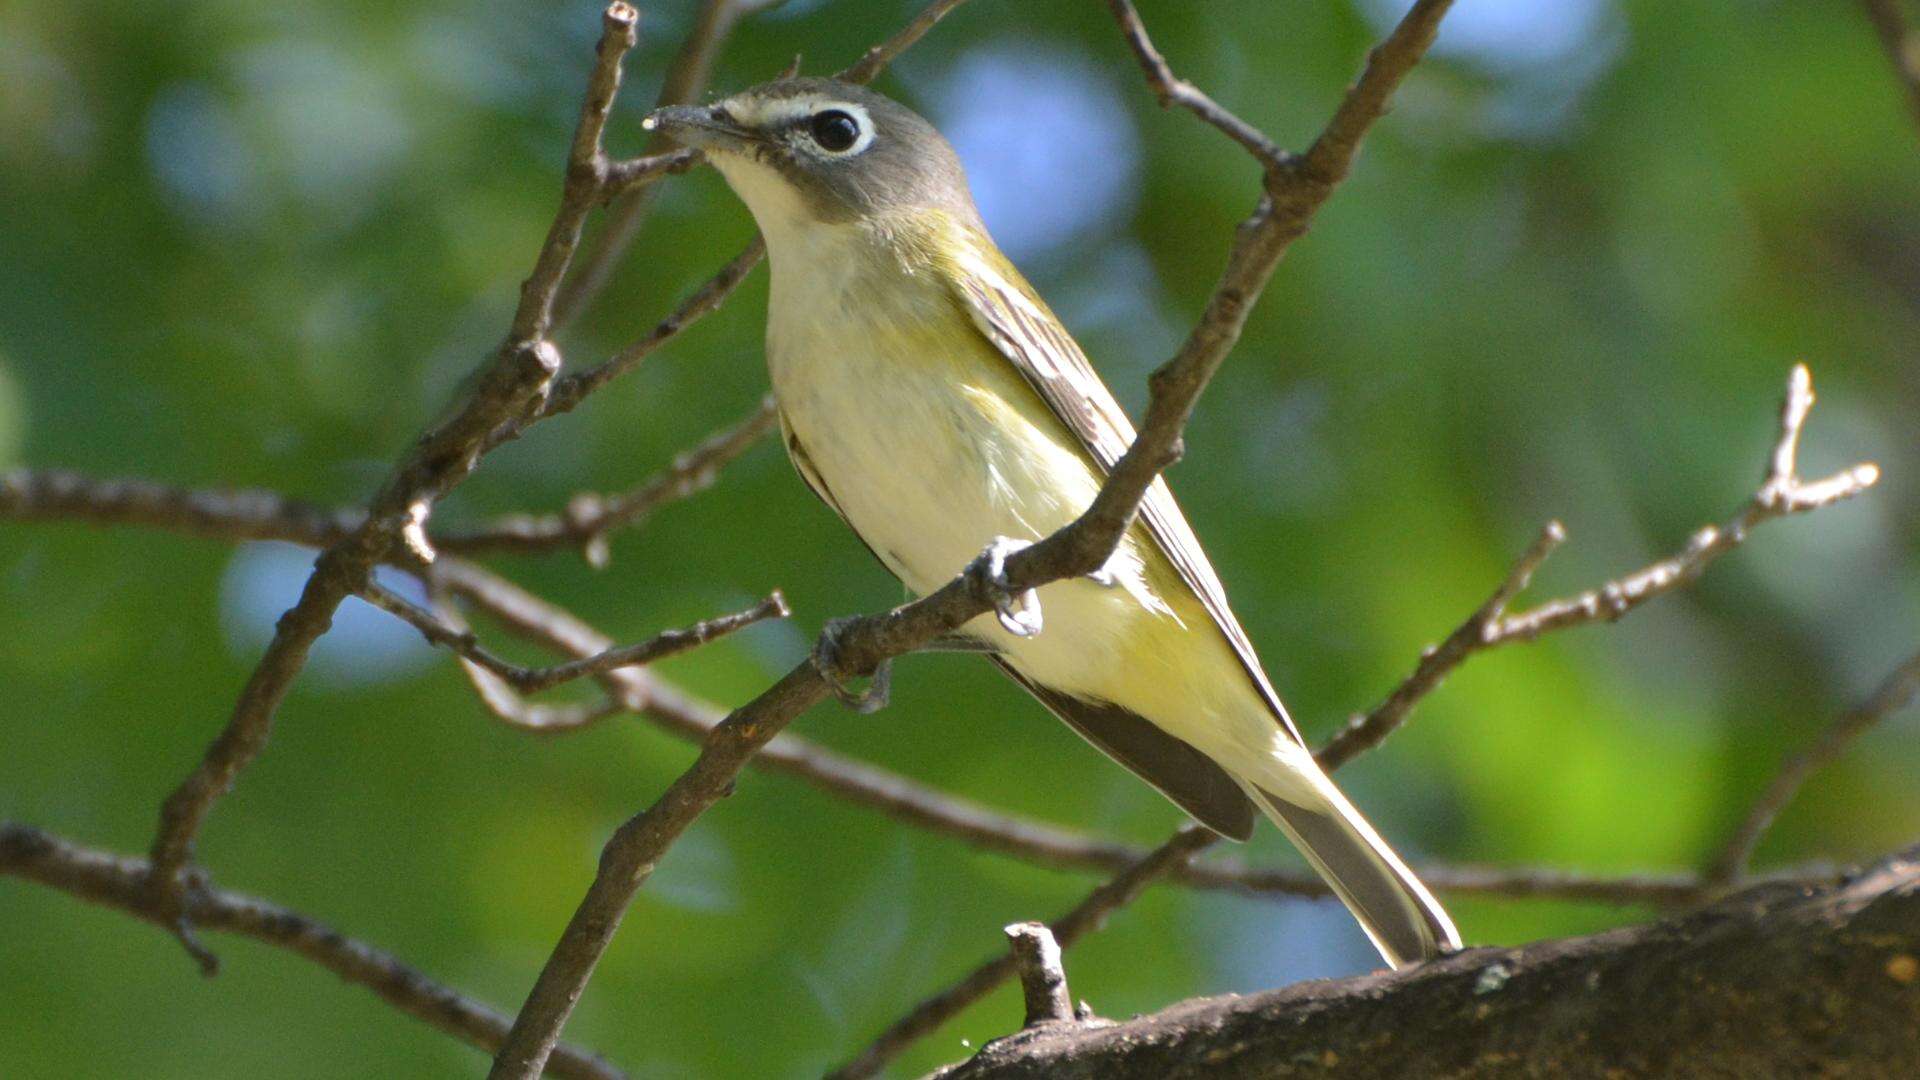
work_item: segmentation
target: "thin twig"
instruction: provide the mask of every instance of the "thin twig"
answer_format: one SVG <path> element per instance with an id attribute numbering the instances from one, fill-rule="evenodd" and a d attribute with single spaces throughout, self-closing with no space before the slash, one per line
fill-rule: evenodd
<path id="1" fill-rule="evenodd" d="M 249 895 L 214 888 L 198 882 L 186 893 L 187 914 L 197 927 L 239 935 L 291 952 L 330 971 L 348 983 L 365 988 L 405 1014 L 490 1053 L 499 1046 L 509 1026 L 508 1018 L 497 1010 L 431 978 L 387 952 L 351 938 L 307 916 Z M 147 887 L 149 868 L 146 861 L 85 848 L 31 826 L 0 821 L 0 874 L 32 881 L 89 902 L 116 909 L 166 928 L 172 917 Z M 594 1052 L 562 1045 L 549 1063 L 549 1073 L 572 1080 L 619 1080 L 626 1075 Z"/>
<path id="2" fill-rule="evenodd" d="M 691 170 L 704 161 L 704 155 L 693 149 L 679 149 L 616 161 L 610 164 L 599 196 L 603 203 L 608 203 L 668 176 L 682 174 Z M 556 314 L 556 322 L 564 326 L 568 320 L 564 317 L 567 309 L 563 308 Z"/>
<path id="3" fill-rule="evenodd" d="M 351 534 L 366 522 L 363 510 L 324 507 L 263 490 L 195 490 L 130 478 L 99 479 L 70 471 L 21 469 L 0 475 L 0 517 L 26 521 L 76 521 L 104 525 L 132 525 L 224 540 L 281 540 L 323 548 Z"/>
<path id="4" fill-rule="evenodd" d="M 1863 4 L 1898 78 L 1903 86 L 1916 124 L 1920 124 L 1920 35 L 1912 31 L 1900 9 L 1898 0 L 1863 0 Z"/>
<path id="5" fill-rule="evenodd" d="M 1789 757 L 1707 866 L 1705 880 L 1723 888 L 1742 880 L 1758 844 L 1779 813 L 1789 805 L 1810 776 L 1837 758 L 1852 742 L 1892 714 L 1920 699 L 1920 653 L 1916 653 L 1895 669 L 1868 698 L 1835 719 L 1812 744 Z"/>
<path id="6" fill-rule="evenodd" d="M 1643 603 L 1691 583 L 1713 562 L 1743 543 L 1754 527 L 1778 518 L 1817 509 L 1863 493 L 1879 480 L 1878 467 L 1866 462 L 1819 481 L 1800 481 L 1796 468 L 1799 440 L 1814 399 L 1807 367 L 1798 364 L 1790 371 L 1778 432 L 1760 488 L 1727 524 L 1698 531 L 1680 553 L 1572 597 L 1551 601 L 1514 615 L 1505 610 L 1540 564 L 1565 537 L 1559 523 L 1551 523 L 1493 596 L 1440 645 L 1425 652 L 1414 672 L 1371 712 L 1356 716 L 1321 753 L 1322 764 L 1338 764 L 1376 745 L 1402 723 L 1412 707 L 1474 653 L 1570 627 L 1619 619 Z"/>
<path id="7" fill-rule="evenodd" d="M 1504 616 L 1488 632 L 1493 642 L 1533 638 L 1546 631 L 1570 625 L 1615 620 L 1646 601 L 1691 583 L 1713 561 L 1743 544 L 1754 527 L 1775 519 L 1816 509 L 1859 495 L 1879 481 L 1879 470 L 1873 463 L 1863 463 L 1821 480 L 1801 481 L 1794 473 L 1799 438 L 1813 398 L 1807 367 L 1798 364 L 1792 371 L 1782 408 L 1781 429 L 1763 484 L 1744 508 L 1724 525 L 1705 527 L 1692 536 L 1683 551 L 1581 595 L 1544 604 L 1519 614 Z"/>
<path id="8" fill-rule="evenodd" d="M 1031 1027 L 1043 1023 L 1073 1020 L 1075 1013 L 1064 970 L 1060 945 L 1047 925 L 1036 922 L 1022 922 L 1005 927 L 1010 952 L 1022 986 L 1025 1012 L 1023 1027 Z"/>
<path id="9" fill-rule="evenodd" d="M 538 415 L 497 431 L 489 440 L 489 446 L 506 441 L 531 424 L 572 410 L 589 395 L 633 368 L 674 337 L 718 309 L 764 256 L 764 243 L 757 235 L 744 249 L 697 289 L 651 331 L 602 363 L 567 376 L 557 381 Z"/>
<path id="10" fill-rule="evenodd" d="M 918 15 L 888 39 L 868 49 L 858 61 L 839 72 L 836 77 L 844 81 L 861 84 L 870 82 L 885 70 L 897 57 L 915 44 L 949 14 L 967 0 L 936 0 L 922 9 Z"/>
<path id="11" fill-rule="evenodd" d="M 485 649 L 472 631 L 455 627 L 371 579 L 358 592 L 364 599 L 413 626 L 430 642 L 442 646 L 495 675 L 523 694 L 535 693 L 565 683 L 625 668 L 641 666 L 681 653 L 770 618 L 783 618 L 791 614 L 778 590 L 751 608 L 698 622 L 687 628 L 666 630 L 646 640 L 556 665 L 533 668 L 518 666 Z"/>
<path id="12" fill-rule="evenodd" d="M 610 496 L 583 494 L 571 500 L 564 514 L 507 516 L 471 531 L 435 534 L 432 542 L 442 550 L 466 553 L 491 550 L 536 551 L 565 546 L 578 546 L 595 568 L 604 566 L 608 558 L 607 537 L 610 532 L 635 525 L 664 505 L 690 497 L 711 487 L 722 470 L 776 428 L 776 412 L 771 397 L 764 399 L 748 416 L 677 456 L 666 468 L 629 491 Z"/>
<path id="13" fill-rule="evenodd" d="M 1533 574 L 1565 537 L 1565 528 L 1557 521 L 1549 523 L 1485 602 L 1438 646 L 1424 650 L 1414 672 L 1371 712 L 1356 716 L 1315 755 L 1324 769 L 1334 769 L 1378 745 L 1402 725 L 1416 704 L 1440 685 L 1469 655 L 1492 644 L 1489 640 L 1490 628 L 1504 615 L 1507 605 L 1527 586 Z"/>
<path id="14" fill-rule="evenodd" d="M 655 135 L 648 140 L 645 156 L 615 165 L 608 174 L 601 198 L 612 203 L 611 218 L 574 275 L 563 285 L 556 307 L 558 325 L 565 327 L 586 310 L 606 287 L 624 254 L 641 231 L 657 193 L 649 184 L 667 174 L 687 171 L 704 159 L 698 151 L 677 149 L 668 137 Z M 716 61 L 732 31 L 743 17 L 779 3 L 761 0 L 703 0 L 693 27 L 670 61 L 655 107 L 692 103 L 706 90 Z"/>
<path id="15" fill-rule="evenodd" d="M 781 734 L 756 755 L 751 765 L 791 777 L 904 824 L 1048 868 L 1115 872 L 1139 860 L 1149 850 L 993 809 L 832 751 L 792 734 Z M 94 480 L 73 473 L 37 473 L 22 470 L 0 479 L 0 517 L 150 527 L 232 541 L 274 539 L 323 547 L 350 512 L 318 509 L 266 492 L 222 493 L 168 487 L 144 481 Z M 727 713 L 644 669 L 621 669 L 598 674 L 610 699 L 562 707 L 524 703 L 506 682 L 477 664 L 465 663 L 487 708 L 507 724 L 541 733 L 570 730 L 618 712 L 635 712 L 683 739 L 703 740 Z M 1694 902 L 1707 895 L 1697 874 L 1598 876 L 1559 869 L 1427 866 L 1420 868 L 1421 879 L 1439 892 L 1505 897 L 1543 897 L 1670 906 Z M 450 589 L 521 638 L 578 660 L 616 649 L 617 643 L 572 613 L 472 563 L 444 557 L 433 564 L 432 585 Z M 1273 897 L 1321 897 L 1329 892 L 1317 875 L 1220 859 L 1185 864 L 1170 879 L 1189 886 Z M 1337 765 L 1353 759 L 1338 736 L 1319 752 Z M 441 621 L 462 630 L 457 610 L 436 609 Z M 1789 874 L 1795 881 L 1825 873 L 1813 868 Z M 142 491 L 132 514 L 124 491 Z"/>
<path id="16" fill-rule="evenodd" d="M 1178 105 L 1237 142 L 1268 170 L 1284 170 L 1290 163 L 1290 155 L 1259 130 L 1220 105 L 1203 91 L 1176 75 L 1153 43 L 1131 0 L 1109 0 L 1109 6 L 1144 75 L 1163 108 Z"/>
<path id="17" fill-rule="evenodd" d="M 938 1028 L 1014 975 L 1018 964 L 1011 952 L 1002 951 L 938 994 L 925 999 L 887 1029 L 857 1057 L 828 1074 L 827 1080 L 855 1080 L 872 1076 L 912 1044 Z M 1189 825 L 1110 880 L 1093 889 L 1085 899 L 1049 925 L 1061 949 L 1070 946 L 1085 935 L 1100 928 L 1111 913 L 1130 903 L 1149 885 L 1218 839 L 1216 835 L 1198 826 Z"/>

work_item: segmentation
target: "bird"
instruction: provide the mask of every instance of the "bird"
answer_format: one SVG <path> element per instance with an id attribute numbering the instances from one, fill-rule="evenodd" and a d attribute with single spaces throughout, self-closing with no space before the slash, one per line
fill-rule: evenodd
<path id="1" fill-rule="evenodd" d="M 649 113 L 642 126 L 702 152 L 750 212 L 764 239 L 771 269 L 765 355 L 785 448 L 803 481 L 913 594 L 934 592 L 984 553 L 997 569 L 1008 555 L 1066 526 L 1088 507 L 1136 431 L 1075 340 L 989 236 L 955 151 L 932 123 L 872 89 L 831 78 L 787 76 L 703 105 L 668 106 Z M 1262 813 L 1290 839 L 1346 906 L 1389 966 L 1398 967 L 1459 948 L 1459 934 L 1439 903 L 1316 763 L 1227 602 L 1224 587 L 1162 478 L 1145 495 L 1137 519 L 1100 572 L 1000 597 L 995 609 L 962 626 L 960 635 L 1095 747 L 1146 781 L 1199 823 L 1228 838 L 1245 841 Z"/>

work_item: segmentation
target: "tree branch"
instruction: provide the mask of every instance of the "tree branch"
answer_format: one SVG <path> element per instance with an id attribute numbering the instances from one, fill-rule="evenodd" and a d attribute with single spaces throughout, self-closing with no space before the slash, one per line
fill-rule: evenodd
<path id="1" fill-rule="evenodd" d="M 1570 598 L 1553 600 L 1512 616 L 1505 609 L 1566 534 L 1558 522 L 1550 523 L 1491 598 L 1438 646 L 1424 652 L 1416 670 L 1370 713 L 1355 716 L 1320 754 L 1323 765 L 1336 766 L 1377 745 L 1402 723 L 1413 707 L 1474 653 L 1573 626 L 1616 620 L 1647 601 L 1690 584 L 1714 561 L 1744 543 L 1753 528 L 1775 519 L 1824 507 L 1860 494 L 1878 482 L 1878 467 L 1867 462 L 1815 482 L 1800 481 L 1796 468 L 1799 441 L 1814 398 L 1806 365 L 1796 365 L 1791 371 L 1781 412 L 1780 429 L 1760 488 L 1736 516 L 1720 527 L 1709 526 L 1695 533 L 1680 553 Z"/>
<path id="2" fill-rule="evenodd" d="M 210 975 L 218 962 L 194 937 L 185 918 L 182 872 L 192 856 L 193 841 L 212 806 L 265 747 L 273 718 L 316 640 L 328 630 L 339 604 L 369 580 L 372 567 L 401 542 L 419 559 L 433 558 L 423 530 L 435 501 L 472 471 L 492 431 L 535 406 L 560 368 L 559 351 L 545 338 L 551 326 L 552 302 L 606 168 L 601 136 L 620 79 L 620 62 L 636 41 L 637 14 L 624 2 L 614 2 L 604 12 L 603 29 L 571 151 L 559 209 L 521 296 L 507 339 L 483 369 L 475 389 L 452 417 L 420 438 L 373 499 L 363 525 L 321 553 L 296 605 L 280 618 L 273 637 L 238 699 L 227 724 L 196 767 L 163 802 L 151 851 L 151 882 L 161 909 L 179 913 L 171 922 L 182 942 Z"/>
<path id="3" fill-rule="evenodd" d="M 1920 699 L 1920 653 L 1914 654 L 1891 673 L 1865 701 L 1841 714 L 1811 745 L 1786 759 L 1769 785 L 1756 800 L 1708 866 L 1706 881 L 1723 886 L 1739 880 L 1744 874 L 1762 837 L 1780 812 L 1788 806 L 1811 775 L 1839 757 L 1849 744 L 1892 714 Z"/>
<path id="4" fill-rule="evenodd" d="M 248 895 L 213 888 L 199 881 L 186 893 L 187 915 L 196 926 L 246 937 L 296 954 L 373 993 L 403 1013 L 490 1053 L 503 1041 L 510 1022 L 501 1012 L 434 980 L 390 954 L 351 938 L 302 914 Z M 168 929 L 173 915 L 154 901 L 147 862 L 79 846 L 30 826 L 0 820 L 0 874 L 38 883 L 82 900 L 113 908 Z M 571 1080 L 619 1080 L 626 1075 L 595 1053 L 572 1046 L 560 1046 L 548 1064 L 551 1074 Z"/>
<path id="5" fill-rule="evenodd" d="M 970 1060 L 937 1073 L 942 1080 L 1103 1080 L 1330 1076 L 1361 1080 L 1415 1076 L 1650 1076 L 1913 1075 L 1920 1067 L 1920 873 L 1920 850 L 1911 850 L 1849 880 L 1817 888 L 1762 886 L 1672 921 L 1510 949 L 1475 949 L 1396 972 L 1310 982 L 1243 997 L 1199 998 L 1113 1026 L 1046 1025 L 991 1042 Z"/>
<path id="6" fill-rule="evenodd" d="M 862 1054 L 827 1075 L 827 1080 L 857 1080 L 877 1074 L 894 1057 L 1017 973 L 1018 961 L 1015 954 L 1005 950 L 993 956 L 949 988 L 925 1000 L 880 1035 Z M 1068 947 L 1086 934 L 1100 928 L 1109 914 L 1131 902 L 1146 886 L 1212 843 L 1216 835 L 1194 824 L 1181 828 L 1173 837 L 1094 890 L 1076 906 L 1049 925 L 1060 948 Z"/>
<path id="7" fill-rule="evenodd" d="M 1805 485 L 1796 476 L 1797 443 L 1814 397 L 1805 367 L 1794 368 L 1782 409 L 1781 430 L 1760 489 L 1740 516 L 1723 530 L 1706 530 L 1732 539 L 1699 556 L 1687 571 L 1668 570 L 1649 586 L 1610 585 L 1583 595 L 1622 597 L 1609 608 L 1559 600 L 1535 611 L 1578 611 L 1587 613 L 1534 620 L 1508 618 L 1505 610 L 1566 535 L 1558 522 L 1550 522 L 1487 599 L 1440 645 L 1425 651 L 1414 672 L 1371 712 L 1356 717 L 1316 752 L 1316 760 L 1331 773 L 1379 744 L 1408 719 L 1413 708 L 1473 653 L 1544 633 L 1622 616 L 1642 602 L 1691 581 L 1712 559 L 1738 545 L 1752 526 L 1771 518 L 1824 506 L 1859 493 L 1878 478 L 1872 465 L 1861 465 L 1823 481 Z M 1422 879 L 1432 888 L 1446 892 L 1493 890 L 1508 896 L 1547 895 L 1671 905 L 1699 901 L 1722 890 L 1726 879 L 1711 873 L 1662 878 L 1597 879 L 1560 875 L 1550 871 L 1504 870 L 1485 878 L 1456 867 L 1423 868 Z M 1012 972 L 995 959 L 915 1007 L 858 1060 L 874 1069 L 990 992 Z M 1323 882 L 1279 871 L 1265 878 L 1244 871 L 1228 879 L 1283 895 L 1328 895 Z M 1159 863 L 1160 870 L 1202 885 L 1214 868 L 1184 859 Z M 1838 740 L 1831 752 L 1874 721 L 1858 716 L 1844 719 L 1829 737 Z M 1920 691 L 1895 680 L 1874 700 L 1890 711 L 1903 693 Z M 1676 561 L 1669 560 L 1630 576 L 1628 582 L 1654 579 L 1654 570 Z M 1830 760 L 1830 755 L 1803 763 L 1807 772 Z M 1784 802 L 1799 785 L 1796 778 L 1779 798 Z M 1194 850 L 1210 846 L 1216 838 L 1207 833 Z M 1745 851 L 1732 852 L 1725 857 L 1745 861 Z"/>
<path id="8" fill-rule="evenodd" d="M 434 535 L 433 543 L 443 551 L 470 553 L 493 550 L 531 552 L 566 546 L 579 546 L 590 564 L 600 569 L 608 560 L 607 534 L 639 523 L 660 507 L 706 490 L 717 480 L 720 470 L 738 458 L 776 427 L 777 411 L 768 396 L 748 416 L 675 457 L 668 467 L 627 492 L 611 496 L 584 494 L 574 497 L 563 514 L 506 516 L 475 530 Z"/>
<path id="9" fill-rule="evenodd" d="M 1269 171 L 1282 171 L 1289 167 L 1292 156 L 1258 129 L 1221 106 L 1203 91 L 1176 75 L 1153 43 L 1131 0 L 1109 0 L 1109 6 L 1144 75 L 1163 109 L 1177 104 L 1238 143 Z"/>
<path id="10" fill-rule="evenodd" d="M 886 40 L 868 49 L 857 62 L 837 73 L 836 77 L 844 81 L 860 84 L 869 83 L 880 74 L 900 55 L 915 44 L 949 14 L 967 0 L 935 0 L 923 8 L 915 18 Z"/>
<path id="11" fill-rule="evenodd" d="M 122 478 L 99 479 L 68 471 L 17 468 L 0 476 L 0 518 L 49 522 L 78 521 L 101 525 L 130 525 L 227 541 L 250 540 L 281 540 L 313 547 L 326 547 L 355 532 L 366 520 L 362 510 L 326 507 L 262 490 L 219 491 L 187 489 L 142 479 Z"/>
<path id="12" fill-rule="evenodd" d="M 562 287 L 557 304 L 557 321 L 563 328 L 585 311 L 605 288 L 632 242 L 636 239 L 650 211 L 655 192 L 646 186 L 665 175 L 688 171 L 705 159 L 697 150 L 675 148 L 671 139 L 653 134 L 642 157 L 617 164 L 608 172 L 601 199 L 611 203 L 611 218 L 576 274 Z M 693 103 L 709 85 L 714 65 L 732 31 L 742 18 L 778 5 L 785 0 L 703 0 L 692 29 L 670 61 L 655 107 Z"/>
<path id="13" fill-rule="evenodd" d="M 1529 583 L 1533 574 L 1565 538 L 1564 526 L 1550 521 L 1486 601 L 1438 646 L 1424 650 L 1414 672 L 1369 713 L 1356 716 L 1316 754 L 1324 768 L 1335 769 L 1379 744 L 1403 724 L 1415 706 L 1473 653 L 1498 643 L 1488 638 L 1491 627 L 1505 614 L 1506 607 Z"/>
<path id="14" fill-rule="evenodd" d="M 699 646 L 769 618 L 786 618 L 790 613 L 782 596 L 777 590 L 752 608 L 702 621 L 683 629 L 670 629 L 636 644 L 611 648 L 596 654 L 560 664 L 531 669 L 510 663 L 485 648 L 471 631 L 452 626 L 371 579 L 359 592 L 362 597 L 417 629 L 430 642 L 447 648 L 499 678 L 520 693 L 530 694 L 583 678 L 595 676 L 623 668 L 643 666 Z"/>
<path id="15" fill-rule="evenodd" d="M 1052 869 L 1118 872 L 1145 856 L 1149 849 L 998 811 L 783 733 L 757 754 L 751 765 L 785 775 L 906 824 Z M 148 527 L 229 541 L 279 540 L 320 547 L 355 524 L 356 512 L 327 510 L 261 491 L 226 493 L 175 488 L 139 480 L 92 480 L 78 474 L 19 471 L 0 477 L 0 517 Z M 726 711 L 647 671 L 628 669 L 598 673 L 610 700 L 559 706 L 523 702 L 507 682 L 477 664 L 463 664 L 488 710 L 509 725 L 544 734 L 571 730 L 624 711 L 641 715 L 673 734 L 699 742 L 725 717 Z M 1702 900 L 1711 890 L 1696 874 L 1594 875 L 1559 869 L 1429 866 L 1421 868 L 1422 879 L 1441 892 L 1504 897 L 1536 897 L 1673 906 Z M 445 557 L 434 563 L 431 585 L 450 590 L 482 610 L 516 635 L 578 661 L 618 648 L 615 641 L 571 613 L 470 562 Z M 1321 897 L 1329 893 L 1316 875 L 1221 859 L 1186 863 L 1172 871 L 1170 880 L 1194 887 L 1276 897 Z M 1364 748 L 1341 736 L 1321 750 L 1326 759 L 1343 765 Z M 1784 872 L 1793 881 L 1826 875 L 1824 868 Z M 462 628 L 456 612 L 442 608 L 436 614 L 456 631 Z"/>
<path id="16" fill-rule="evenodd" d="M 848 621 L 823 640 L 815 656 L 715 727 L 695 762 L 654 806 L 626 822 L 603 850 L 600 870 L 545 966 L 494 1066 L 492 1080 L 536 1076 L 546 1050 L 563 1026 L 633 896 L 666 850 L 697 817 L 726 794 L 749 758 L 803 711 L 819 703 L 844 679 L 873 673 L 886 660 L 920 648 L 992 608 L 997 593 L 984 560 L 978 560 L 947 585 L 919 600 L 880 614 Z M 1386 97 L 1430 42 L 1449 0 L 1420 0 L 1383 43 L 1310 155 L 1314 169 L 1271 178 L 1259 210 L 1242 226 L 1228 259 L 1228 269 L 1185 347 L 1153 376 L 1147 420 L 1128 452 L 1117 462 L 1091 507 L 1070 525 L 1006 560 L 1004 584 L 1016 593 L 1100 568 L 1128 527 L 1147 488 L 1177 455 L 1180 433 L 1198 397 L 1232 348 L 1250 308 L 1281 256 L 1332 191 L 1331 166 L 1342 176 L 1366 128 L 1383 110 Z M 930 26 L 960 1 L 939 0 L 914 23 Z M 858 76 L 874 68 L 880 50 L 848 70 Z"/>
<path id="17" fill-rule="evenodd" d="M 504 425 L 488 438 L 489 447 L 511 440 L 534 423 L 571 411 L 591 394 L 632 369 L 668 341 L 719 308 L 764 256 L 764 243 L 757 235 L 746 247 L 687 298 L 652 330 L 603 363 L 558 379 L 538 414 Z"/>
<path id="18" fill-rule="evenodd" d="M 1005 928 L 1010 952 L 1022 984 L 1025 1007 L 1024 1025 L 1029 1027 L 1049 1022 L 1074 1020 L 1075 1013 L 1062 962 L 1060 946 L 1048 926 L 1035 922 L 1011 924 Z"/>
<path id="19" fill-rule="evenodd" d="M 1913 33 L 1900 9 L 1898 0 L 1862 0 L 1867 15 L 1874 27 L 1890 62 L 1905 91 L 1916 124 L 1920 124 L 1920 36 Z"/>

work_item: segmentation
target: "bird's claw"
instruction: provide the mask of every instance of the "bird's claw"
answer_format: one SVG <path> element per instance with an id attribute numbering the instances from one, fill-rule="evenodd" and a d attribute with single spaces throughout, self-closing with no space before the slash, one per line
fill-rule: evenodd
<path id="1" fill-rule="evenodd" d="M 1036 589 L 1030 589 L 1014 592 L 1006 575 L 1006 560 L 1014 554 L 1030 546 L 1030 542 L 1002 536 L 991 541 L 976 560 L 974 570 L 992 598 L 999 622 L 1004 629 L 1017 637 L 1030 638 L 1040 633 L 1044 624 Z"/>
<path id="2" fill-rule="evenodd" d="M 821 675 L 836 698 L 847 708 L 861 714 L 869 714 L 886 707 L 890 696 L 891 660 L 884 660 L 874 670 L 867 688 L 862 691 L 853 689 L 840 675 L 841 637 L 854 618 L 830 619 L 824 626 L 809 660 Z"/>
<path id="3" fill-rule="evenodd" d="M 1104 588 L 1115 588 L 1121 584 L 1118 576 L 1112 567 L 1111 560 L 1106 564 L 1084 575 L 1086 579 Z"/>

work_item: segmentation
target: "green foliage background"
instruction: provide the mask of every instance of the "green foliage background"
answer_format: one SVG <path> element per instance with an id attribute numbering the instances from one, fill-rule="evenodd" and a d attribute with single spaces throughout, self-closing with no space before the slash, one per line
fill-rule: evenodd
<path id="1" fill-rule="evenodd" d="M 1481 598 L 1545 519 L 1562 517 L 1572 537 L 1533 595 L 1577 590 L 1672 550 L 1753 490 L 1789 364 L 1808 360 L 1821 393 L 1804 458 L 1809 475 L 1872 458 L 1888 478 L 1867 500 L 1765 529 L 1694 588 L 1627 620 L 1478 658 L 1342 782 L 1413 858 L 1617 870 L 1688 868 L 1703 860 L 1777 763 L 1920 644 L 1915 424 L 1920 386 L 1920 140 L 1866 24 L 1851 4 L 1594 2 L 1557 52 L 1552 19 L 1487 45 L 1483 31 L 1531 5 L 1471 0 L 1368 144 L 1357 172 L 1287 259 L 1197 418 L 1175 481 L 1281 691 L 1314 733 L 1371 704 Z M 323 502 L 357 502 L 498 335 L 551 211 L 598 11 L 593 3 L 13 3 L 0 7 L 0 462 L 277 489 Z M 269 751 L 215 814 L 199 848 L 217 881 L 303 909 L 489 1001 L 517 1005 L 589 877 L 599 843 L 691 759 L 691 747 L 635 721 L 541 742 L 489 721 L 448 664 L 361 611 L 285 704 Z M 673 852 L 630 915 L 568 1032 L 645 1077 L 813 1076 L 999 944 L 1002 924 L 1060 913 L 1090 884 L 903 828 L 782 778 L 754 773 Z M 119 851 L 144 849 L 161 799 L 219 727 L 304 559 L 136 531 L 0 526 L 0 813 Z M 960 75 L 987 70 L 1011 102 L 1065 80 L 1140 157 L 1089 156 L 1028 193 L 1043 204 L 1118 183 L 1107 210 L 1024 262 L 1130 406 L 1202 301 L 1257 178 L 1239 151 L 1186 117 L 1158 112 L 1099 3 L 974 0 L 881 83 L 944 123 L 969 106 Z M 208 982 L 151 926 L 0 879 L 0 1074 L 25 1077 L 472 1076 L 482 1058 L 286 954 L 219 938 L 227 972 Z M 822 619 L 891 603 L 900 593 L 766 443 L 728 472 L 717 490 L 617 537 L 604 572 L 568 555 L 497 560 L 499 568 L 629 640 L 783 587 L 798 614 L 664 666 L 690 689 L 736 703 L 800 657 Z M 977 661 L 926 657 L 901 664 L 894 707 L 872 718 L 822 708 L 796 725 L 805 736 L 994 805 L 1149 843 L 1177 816 Z M 499 454 L 444 508 L 446 522 L 560 505 L 577 489 L 620 490 L 750 406 L 762 391 L 763 270 L 730 305 L 581 410 Z M 1107 1015 L 1370 966 L 1366 945 L 1337 908 L 1157 890 L 1068 957 L 1074 989 Z M 1284 142 L 1302 145 L 1322 123 L 1380 23 L 1378 7 L 1304 0 L 1143 5 L 1175 66 Z M 653 322 L 751 233 L 746 214 L 709 172 L 676 180 L 611 290 L 564 346 L 573 364 L 597 359 Z M 1815 779 L 1761 849 L 1763 863 L 1874 855 L 1920 834 L 1915 717 L 1905 715 Z M 742 25 L 714 85 L 757 82 L 803 52 L 808 70 L 831 70 L 900 23 L 910 4 L 801 1 Z M 1514 942 L 1646 919 L 1643 909 L 1456 899 L 1470 941 Z M 612 137 L 626 151 L 693 4 L 651 3 Z M 913 1076 L 1015 1025 L 1016 995 L 1004 991 L 923 1045 L 897 1072 Z M 1048 114 L 1016 107 L 969 117 L 985 154 Z M 1024 176 L 1019 152 L 999 162 L 1002 188 Z M 1293 859 L 1269 833 L 1247 855 Z"/>

